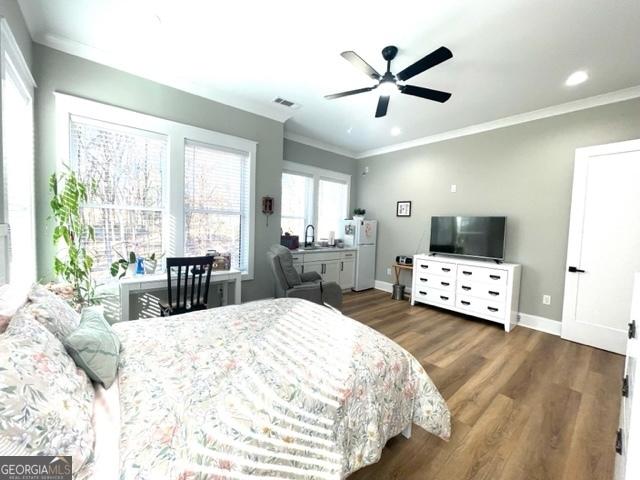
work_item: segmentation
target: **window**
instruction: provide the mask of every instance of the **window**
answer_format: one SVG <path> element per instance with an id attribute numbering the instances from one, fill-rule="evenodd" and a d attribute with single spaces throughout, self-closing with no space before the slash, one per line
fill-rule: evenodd
<path id="1" fill-rule="evenodd" d="M 85 220 L 94 227 L 96 240 L 94 247 L 95 264 L 93 272 L 97 280 L 109 279 L 109 265 L 119 258 L 118 253 L 126 257 L 128 251 L 134 251 L 143 257 L 164 252 L 163 237 L 163 226 L 165 211 L 164 179 L 167 161 L 167 136 L 72 115 L 69 124 L 70 146 L 70 163 L 82 181 L 94 186 L 89 193 L 89 199 L 83 213 Z"/>
<path id="2" fill-rule="evenodd" d="M 313 177 L 297 174 L 284 172 L 282 176 L 282 209 L 281 226 L 283 233 L 289 233 L 293 235 L 298 235 L 301 239 L 304 235 L 304 230 L 306 225 L 312 223 L 313 209 Z"/>
<path id="3" fill-rule="evenodd" d="M 33 88 L 35 84 L 5 20 L 0 18 L 0 68 L 2 72 L 1 93 L 2 115 L 2 177 L 4 194 L 0 206 L 4 207 L 0 214 L 0 219 L 9 224 L 9 246 L 10 254 L 5 258 L 6 253 L 3 248 L 1 261 L 9 264 L 8 272 L 3 272 L 12 283 L 22 284 L 32 282 L 36 280 L 34 186 L 33 113 Z"/>
<path id="4" fill-rule="evenodd" d="M 298 235 L 303 242 L 305 226 L 309 224 L 315 225 L 316 240 L 322 238 L 329 238 L 330 232 L 334 231 L 336 239 L 342 237 L 340 229 L 342 220 L 348 217 L 350 188 L 351 179 L 350 175 L 300 164 L 285 161 L 282 179 L 282 216 L 281 225 L 282 231 Z"/>
<path id="5" fill-rule="evenodd" d="M 83 180 L 96 183 L 96 189 L 82 213 L 96 230 L 96 281 L 109 279 L 108 266 L 121 253 L 131 249 L 142 256 L 163 253 L 167 256 L 201 255 L 212 249 L 232 253 L 233 267 L 241 269 L 244 279 L 253 279 L 254 241 L 256 142 L 195 127 L 63 94 L 56 93 L 59 168 L 66 164 L 75 169 Z"/>
<path id="6" fill-rule="evenodd" d="M 249 194 L 249 159 L 247 153 L 186 140 L 185 151 L 184 206 L 185 226 L 185 255 L 203 255 L 210 249 L 231 253 L 232 267 L 244 271 L 248 270 Z"/>

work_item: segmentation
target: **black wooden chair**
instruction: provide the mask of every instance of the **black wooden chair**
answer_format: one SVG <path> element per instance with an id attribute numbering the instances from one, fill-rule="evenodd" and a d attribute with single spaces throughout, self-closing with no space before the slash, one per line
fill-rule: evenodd
<path id="1" fill-rule="evenodd" d="M 210 256 L 201 256 L 197 257 L 175 257 L 166 259 L 168 290 L 168 303 L 160 302 L 161 316 L 169 316 L 207 309 L 207 305 L 211 274 L 214 258 Z M 176 301 L 173 301 L 173 280 L 177 280 Z M 177 269 L 177 276 L 172 273 Z M 191 276 L 191 282 L 188 281 Z M 205 278 L 203 283 L 203 275 Z"/>

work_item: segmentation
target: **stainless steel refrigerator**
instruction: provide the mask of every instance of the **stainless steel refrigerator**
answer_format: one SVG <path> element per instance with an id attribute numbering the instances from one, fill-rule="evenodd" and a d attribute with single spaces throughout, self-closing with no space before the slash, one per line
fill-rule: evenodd
<path id="1" fill-rule="evenodd" d="M 376 245 L 377 229 L 377 221 L 373 220 L 345 220 L 343 224 L 343 235 L 345 246 L 350 247 L 356 247 L 357 253 L 355 272 L 355 281 L 353 290 L 358 291 L 374 288 L 375 280 Z"/>

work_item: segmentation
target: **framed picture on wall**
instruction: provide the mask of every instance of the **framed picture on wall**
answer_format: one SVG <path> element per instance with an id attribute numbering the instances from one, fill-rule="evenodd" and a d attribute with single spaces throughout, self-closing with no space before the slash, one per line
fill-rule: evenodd
<path id="1" fill-rule="evenodd" d="M 397 207 L 396 216 L 399 217 L 410 217 L 411 215 L 411 201 L 398 201 L 397 203 Z"/>

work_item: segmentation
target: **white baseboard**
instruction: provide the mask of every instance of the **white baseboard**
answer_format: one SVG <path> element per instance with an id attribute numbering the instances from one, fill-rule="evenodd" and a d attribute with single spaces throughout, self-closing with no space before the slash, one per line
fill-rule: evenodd
<path id="1" fill-rule="evenodd" d="M 561 322 L 538 316 L 524 313 L 518 313 L 518 325 L 553 335 L 560 336 L 561 332 Z M 374 286 L 375 289 L 391 293 L 393 284 L 390 282 L 376 280 Z M 410 294 L 412 289 L 408 286 L 405 290 L 405 294 Z"/>
<path id="2" fill-rule="evenodd" d="M 379 290 L 387 292 L 392 293 L 393 289 L 393 283 L 384 281 L 375 280 L 374 288 L 378 290 Z M 411 288 L 410 286 L 406 286 L 405 290 L 405 294 L 410 294 L 411 292 Z"/>
<path id="3" fill-rule="evenodd" d="M 558 336 L 561 334 L 561 322 L 538 316 L 524 313 L 518 313 L 518 325 L 543 332 Z"/>

